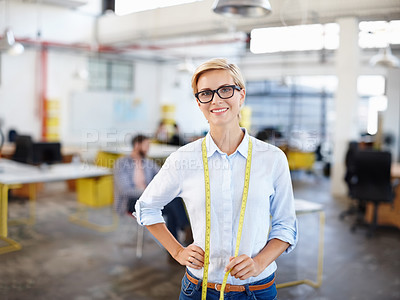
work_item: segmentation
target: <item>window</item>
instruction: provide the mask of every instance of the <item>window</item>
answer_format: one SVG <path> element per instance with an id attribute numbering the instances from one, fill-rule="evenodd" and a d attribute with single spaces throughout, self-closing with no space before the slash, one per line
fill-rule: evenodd
<path id="1" fill-rule="evenodd" d="M 280 27 L 252 29 L 251 34 L 250 48 L 251 52 L 256 54 L 261 53 L 269 53 L 285 51 L 298 51 L 311 50 L 332 49 L 338 48 L 339 42 L 339 25 L 335 23 L 331 23 L 327 24 L 320 24 L 304 25 Z"/>
<path id="2" fill-rule="evenodd" d="M 133 66 L 132 62 L 114 61 L 102 59 L 96 59 L 94 58 L 89 60 L 89 90 L 100 90 L 123 91 L 133 91 Z"/>
<path id="3" fill-rule="evenodd" d="M 121 0 L 116 0 L 115 5 L 115 13 L 120 16 L 132 13 L 160 8 L 189 3 L 200 1 L 203 0 L 147 0 L 143 1 Z"/>
<path id="4" fill-rule="evenodd" d="M 279 132 L 280 140 L 268 141 L 276 144 L 283 143 L 303 151 L 314 151 L 319 143 L 323 143 L 329 140 L 329 133 L 328 128 L 330 127 L 328 113 L 333 110 L 334 102 L 333 96 L 337 86 L 337 78 L 334 76 L 297 76 L 284 78 L 280 81 L 252 81 L 247 83 L 246 105 L 252 107 L 252 129 L 257 132 L 268 130 Z"/>
<path id="5" fill-rule="evenodd" d="M 386 81 L 384 76 L 378 75 L 363 75 L 358 77 L 357 86 L 357 90 L 360 97 L 358 117 L 359 117 L 359 126 L 363 132 L 373 135 L 377 133 L 378 129 L 378 120 L 379 112 L 386 110 L 387 106 L 387 98 L 385 95 L 385 87 Z"/>

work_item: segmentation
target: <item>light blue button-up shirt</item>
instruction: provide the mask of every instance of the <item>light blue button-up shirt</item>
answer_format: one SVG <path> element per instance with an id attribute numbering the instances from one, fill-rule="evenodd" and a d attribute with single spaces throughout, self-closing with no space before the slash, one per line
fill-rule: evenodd
<path id="1" fill-rule="evenodd" d="M 253 145 L 249 189 L 239 253 L 254 257 L 263 249 L 269 240 L 276 238 L 291 244 L 285 252 L 289 252 L 295 247 L 298 237 L 293 194 L 289 170 L 286 156 L 279 148 L 251 137 L 245 130 L 245 136 L 235 152 L 228 156 L 217 147 L 209 132 L 206 137 L 206 141 L 210 181 L 211 210 L 210 258 L 209 275 L 208 282 L 222 283 L 225 267 L 229 262 L 229 258 L 234 255 L 237 235 L 248 151 L 248 140 L 252 139 Z M 170 155 L 161 169 L 143 193 L 136 205 L 136 211 L 139 224 L 144 225 L 150 225 L 164 222 L 160 210 L 175 197 L 182 197 L 185 203 L 193 231 L 194 244 L 205 250 L 205 191 L 204 174 L 201 150 L 202 138 L 182 147 L 177 151 Z M 227 284 L 241 285 L 264 279 L 273 273 L 277 267 L 274 261 L 260 275 L 242 281 L 229 275 Z M 199 270 L 188 268 L 198 278 L 203 278 L 203 269 Z"/>

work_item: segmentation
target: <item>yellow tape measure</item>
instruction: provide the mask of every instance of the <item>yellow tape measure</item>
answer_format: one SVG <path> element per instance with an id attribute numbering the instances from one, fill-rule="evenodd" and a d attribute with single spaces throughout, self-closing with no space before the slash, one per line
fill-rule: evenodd
<path id="1" fill-rule="evenodd" d="M 205 183 L 206 205 L 206 224 L 205 247 L 204 268 L 203 272 L 202 293 L 202 300 L 206 300 L 207 291 L 208 273 L 209 264 L 210 246 L 211 215 L 210 183 L 208 163 L 206 145 L 206 140 L 204 137 L 202 144 L 202 154 L 204 170 Z M 239 256 L 238 255 L 241 237 L 244 219 L 245 210 L 246 206 L 249 187 L 251 165 L 252 155 L 252 143 L 249 137 L 248 154 L 246 163 L 245 180 L 243 192 L 238 231 L 237 236 L 235 252 L 235 257 Z M 220 300 L 224 300 L 224 292 L 228 276 L 231 270 L 230 270 L 225 273 L 220 292 Z"/>

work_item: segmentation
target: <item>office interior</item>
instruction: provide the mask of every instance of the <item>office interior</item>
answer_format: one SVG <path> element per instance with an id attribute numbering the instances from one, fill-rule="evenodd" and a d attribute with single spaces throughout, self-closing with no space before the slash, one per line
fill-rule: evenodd
<path id="1" fill-rule="evenodd" d="M 295 251 L 278 259 L 277 283 L 279 299 L 400 299 L 400 188 L 396 185 L 400 173 L 400 0 L 319 1 L 315 0 L 270 0 L 271 12 L 262 16 L 227 16 L 212 11 L 218 1 L 201 0 L 178 4 L 162 0 L 150 10 L 142 10 L 138 1 L 129 1 L 135 12 L 124 11 L 123 1 L 77 0 L 0 0 L 0 129 L 2 136 L 0 167 L 1 198 L 0 247 L 0 299 L 177 299 L 185 268 L 171 261 L 167 252 L 130 217 L 116 218 L 113 209 L 112 184 L 112 164 L 118 157 L 131 153 L 131 137 L 140 132 L 152 138 L 149 157 L 160 164 L 182 144 L 201 138 L 208 131 L 208 124 L 199 110 L 191 89 L 190 80 L 195 67 L 209 58 L 224 57 L 240 66 L 246 80 L 246 102 L 242 112 L 241 124 L 252 135 L 280 147 L 287 154 L 296 199 L 311 202 L 317 206 L 299 214 L 300 243 Z M 349 169 L 346 159 L 351 144 L 372 153 L 364 164 L 375 174 L 385 166 L 393 193 L 386 199 L 366 200 L 351 189 L 354 182 L 345 180 Z M 47 173 L 60 164 L 103 168 L 96 178 L 62 177 L 58 180 L 26 182 L 9 181 L 8 167 L 10 160 Z M 155 133 L 163 122 L 167 137 L 178 134 L 181 142 L 172 145 Z M 389 153 L 389 160 L 373 165 L 376 154 Z M 30 153 L 18 152 L 17 141 L 30 145 Z M 367 225 L 374 224 L 374 203 L 377 208 L 377 226 L 372 232 Z M 15 242 L 13 251 L 1 251 L 8 243 L 7 238 Z M 306 277 L 311 280 L 288 286 L 284 283 L 300 281 Z"/>

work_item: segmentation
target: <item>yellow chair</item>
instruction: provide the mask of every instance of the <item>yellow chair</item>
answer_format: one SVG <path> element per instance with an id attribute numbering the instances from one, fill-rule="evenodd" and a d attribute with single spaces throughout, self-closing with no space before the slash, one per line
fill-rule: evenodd
<path id="1" fill-rule="evenodd" d="M 315 153 L 313 152 L 305 152 L 293 151 L 289 150 L 287 154 L 288 161 L 290 170 L 304 170 L 311 171 L 314 163 L 315 161 Z"/>

